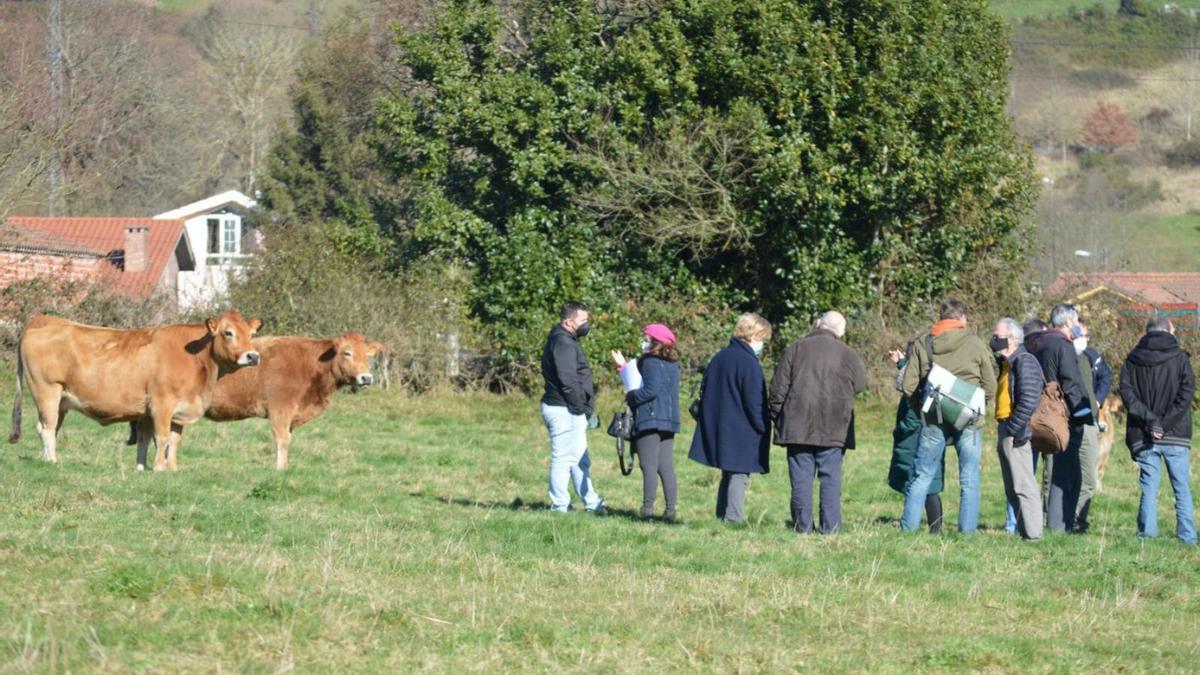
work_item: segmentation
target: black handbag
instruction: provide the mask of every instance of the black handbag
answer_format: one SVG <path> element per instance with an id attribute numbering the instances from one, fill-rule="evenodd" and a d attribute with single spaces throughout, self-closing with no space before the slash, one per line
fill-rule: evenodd
<path id="1" fill-rule="evenodd" d="M 635 452 L 634 447 L 631 443 L 628 448 L 628 459 L 626 455 L 626 442 L 632 441 L 634 418 L 628 411 L 619 411 L 614 413 L 606 433 L 615 438 L 619 462 L 622 475 L 630 475 L 634 468 L 633 456 Z"/>

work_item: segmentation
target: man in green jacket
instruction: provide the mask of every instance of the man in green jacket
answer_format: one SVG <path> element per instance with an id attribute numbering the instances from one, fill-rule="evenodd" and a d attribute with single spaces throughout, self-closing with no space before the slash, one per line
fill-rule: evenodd
<path id="1" fill-rule="evenodd" d="M 967 328 L 967 307 L 964 302 L 950 297 L 940 307 L 940 319 L 932 328 L 928 337 L 915 341 L 911 347 L 903 384 L 904 393 L 910 397 L 914 409 L 922 410 L 924 385 L 934 363 L 965 383 L 982 388 L 985 394 L 985 407 L 994 400 L 997 383 L 994 366 L 994 358 L 982 340 Z M 958 522 L 960 533 L 972 533 L 977 529 L 980 499 L 980 473 L 983 415 L 961 431 L 951 424 L 936 418 L 936 413 L 932 410 L 927 413 L 915 460 L 915 470 L 906 490 L 901 526 L 904 531 L 917 531 L 928 489 L 943 459 L 947 444 L 953 443 L 958 454 L 960 489 L 960 507 Z"/>

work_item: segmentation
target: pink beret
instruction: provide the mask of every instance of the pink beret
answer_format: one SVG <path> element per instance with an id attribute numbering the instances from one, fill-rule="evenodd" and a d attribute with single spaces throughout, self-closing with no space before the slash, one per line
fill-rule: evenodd
<path id="1" fill-rule="evenodd" d="M 676 341 L 676 336 L 666 325 L 658 323 L 646 325 L 643 334 L 662 343 L 670 345 L 674 345 Z"/>

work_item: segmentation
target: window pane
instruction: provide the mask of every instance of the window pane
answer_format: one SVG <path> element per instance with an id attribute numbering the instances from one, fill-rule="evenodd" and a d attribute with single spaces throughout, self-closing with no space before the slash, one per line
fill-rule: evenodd
<path id="1" fill-rule="evenodd" d="M 220 220 L 216 218 L 209 218 L 207 221 L 207 228 L 208 232 L 207 241 L 207 253 L 212 254 L 216 254 L 220 252 Z"/>
<path id="2" fill-rule="evenodd" d="M 238 244 L 239 226 L 238 220 L 233 218 L 227 218 L 224 222 L 224 229 L 223 252 L 229 254 L 234 254 L 238 253 L 239 248 Z"/>

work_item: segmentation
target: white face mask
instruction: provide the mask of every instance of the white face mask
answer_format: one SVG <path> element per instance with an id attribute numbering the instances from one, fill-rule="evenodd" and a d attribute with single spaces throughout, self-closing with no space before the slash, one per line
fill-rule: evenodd
<path id="1" fill-rule="evenodd" d="M 764 343 L 760 341 L 751 341 L 750 346 L 756 356 L 761 356 L 764 347 Z"/>
<path id="2" fill-rule="evenodd" d="M 641 353 L 645 353 L 649 351 L 651 346 L 651 341 L 646 338 L 642 338 L 640 345 Z"/>
<path id="3" fill-rule="evenodd" d="M 1086 349 L 1088 345 L 1088 340 L 1086 336 L 1081 336 L 1073 340 L 1074 347 L 1077 355 L 1082 354 Z"/>

